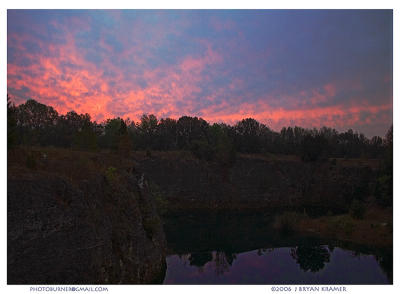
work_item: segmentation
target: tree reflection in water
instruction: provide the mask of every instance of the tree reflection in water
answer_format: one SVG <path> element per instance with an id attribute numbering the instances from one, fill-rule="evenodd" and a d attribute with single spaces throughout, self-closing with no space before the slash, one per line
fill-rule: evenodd
<path id="1" fill-rule="evenodd" d="M 300 266 L 301 269 L 306 272 L 309 271 L 313 272 L 317 272 L 323 269 L 326 263 L 330 262 L 330 254 L 327 248 L 324 246 L 319 245 L 315 246 L 301 245 L 294 248 L 292 248 L 290 254 L 296 261 Z"/>
<path id="2" fill-rule="evenodd" d="M 291 249 L 290 254 L 295 260 L 303 271 L 317 272 L 323 269 L 326 263 L 329 263 L 330 259 L 330 250 L 332 253 L 333 249 L 325 246 L 319 245 L 301 245 Z M 215 266 L 216 275 L 222 275 L 227 272 L 228 272 L 233 263 L 236 258 L 236 254 L 223 251 L 216 251 L 214 252 L 199 252 L 186 255 L 184 259 L 189 262 L 191 266 L 196 266 L 201 271 L 208 262 L 214 262 Z M 269 249 L 258 249 L 257 254 L 258 256 L 265 255 L 273 251 L 273 247 Z"/>
<path id="3" fill-rule="evenodd" d="M 261 248 L 257 250 L 257 255 L 260 256 L 265 255 L 274 251 L 274 248 Z"/>
<path id="4" fill-rule="evenodd" d="M 333 240 L 324 240 L 295 235 L 283 236 L 268 227 L 273 222 L 273 218 L 268 215 L 242 215 L 236 214 L 222 215 L 204 214 L 198 215 L 194 214 L 190 216 L 176 216 L 165 219 L 165 230 L 170 254 L 167 258 L 168 265 L 165 284 L 283 284 L 287 283 L 348 284 L 383 284 L 392 283 L 392 250 L 372 248 Z M 356 251 L 362 254 L 361 258 L 355 258 L 351 251 Z"/>
<path id="5" fill-rule="evenodd" d="M 228 253 L 230 252 L 217 251 L 214 258 L 216 269 L 216 273 L 217 275 L 221 275 L 229 271 L 230 265 L 231 267 L 235 258 L 236 260 L 236 254 Z"/>
<path id="6" fill-rule="evenodd" d="M 385 284 L 392 283 L 392 252 L 387 250 L 377 251 L 373 254 L 367 251 L 353 250 L 346 249 L 332 245 L 322 245 L 314 240 L 304 240 L 299 244 L 289 247 L 267 248 L 260 248 L 255 250 L 233 253 L 230 249 L 210 251 L 196 251 L 191 253 L 171 255 L 167 259 L 168 264 L 165 284 L 250 284 L 297 283 L 302 282 L 314 284 Z M 330 262 L 331 266 L 325 267 Z"/>
<path id="7" fill-rule="evenodd" d="M 198 253 L 191 253 L 189 258 L 190 264 L 190 265 L 199 267 L 200 268 L 210 261 L 212 261 L 213 257 L 211 252 L 200 252 Z"/>
<path id="8" fill-rule="evenodd" d="M 233 262 L 236 258 L 236 254 L 228 252 L 222 251 L 217 251 L 213 252 L 200 252 L 192 253 L 187 256 L 180 255 L 179 257 L 185 261 L 189 261 L 190 265 L 198 267 L 199 271 L 202 272 L 203 267 L 209 262 L 213 261 L 215 265 L 215 270 L 217 275 L 222 275 L 226 272 L 228 272 L 230 267 L 231 267 Z"/>

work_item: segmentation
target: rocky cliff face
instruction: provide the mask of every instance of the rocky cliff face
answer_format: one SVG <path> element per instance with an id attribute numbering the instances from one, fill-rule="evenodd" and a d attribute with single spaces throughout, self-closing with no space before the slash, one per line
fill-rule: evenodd
<path id="1" fill-rule="evenodd" d="M 165 272 L 165 239 L 161 223 L 156 211 L 152 197 L 149 193 L 146 181 L 141 174 L 125 172 L 112 176 L 99 175 L 91 179 L 73 183 L 64 177 L 44 171 L 31 172 L 22 169 L 20 173 L 9 173 L 8 184 L 8 284 L 129 284 L 162 282 Z"/>
<path id="2" fill-rule="evenodd" d="M 156 210 L 165 205 L 168 212 L 179 212 L 184 213 L 222 210 L 255 212 L 291 208 L 324 208 L 331 210 L 345 210 L 354 198 L 365 198 L 372 195 L 377 172 L 370 164 L 333 162 L 304 163 L 298 160 L 285 160 L 251 156 L 239 156 L 234 166 L 228 168 L 212 163 L 198 160 L 189 154 L 181 152 L 161 152 L 149 157 L 139 153 L 128 159 L 108 152 L 87 152 L 50 148 L 25 149 L 9 152 L 7 197 L 8 253 L 8 284 L 129 284 L 162 282 L 165 272 L 166 244 L 162 224 Z"/>
<path id="3" fill-rule="evenodd" d="M 169 210 L 174 211 L 192 209 L 196 210 L 203 209 L 263 210 L 292 207 L 294 208 L 311 207 L 325 208 L 329 210 L 346 210 L 353 198 L 366 198 L 373 194 L 373 190 L 376 179 L 376 170 L 367 164 L 350 164 L 346 162 L 334 162 L 330 161 L 309 163 L 305 163 L 298 160 L 270 160 L 263 158 L 240 156 L 232 168 L 223 168 L 215 164 L 188 158 L 169 158 L 152 156 L 154 158 L 142 158 L 139 162 L 138 169 L 147 174 L 163 193 L 168 202 Z"/>

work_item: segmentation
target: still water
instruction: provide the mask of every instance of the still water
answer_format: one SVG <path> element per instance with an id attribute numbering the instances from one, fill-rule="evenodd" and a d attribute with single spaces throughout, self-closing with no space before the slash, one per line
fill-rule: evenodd
<path id="1" fill-rule="evenodd" d="M 177 217 L 166 220 L 165 227 L 169 248 L 169 254 L 167 258 L 167 267 L 164 284 L 392 284 L 392 251 L 370 248 L 343 243 L 332 240 L 323 240 L 301 236 L 286 236 L 278 233 L 271 228 L 271 218 L 267 216 L 222 215 Z"/>
<path id="2" fill-rule="evenodd" d="M 201 253 L 189 254 L 181 256 L 171 254 L 167 259 L 167 271 L 164 284 L 386 284 L 390 281 L 373 255 L 354 255 L 354 252 L 335 247 L 332 252 L 325 246 L 303 250 L 305 256 L 293 256 L 297 250 L 301 252 L 301 248 L 290 248 L 284 247 L 265 250 L 255 250 L 227 256 L 222 252 Z"/>

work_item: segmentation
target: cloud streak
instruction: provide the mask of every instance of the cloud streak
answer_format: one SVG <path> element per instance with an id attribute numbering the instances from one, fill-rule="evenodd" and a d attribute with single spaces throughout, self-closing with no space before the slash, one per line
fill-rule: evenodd
<path id="1" fill-rule="evenodd" d="M 73 110 L 89 114 L 98 121 L 116 116 L 138 120 L 143 113 L 153 113 L 160 117 L 200 116 L 209 121 L 233 123 L 245 117 L 252 117 L 277 130 L 284 126 L 295 125 L 310 127 L 331 126 L 341 130 L 352 128 L 370 135 L 382 135 L 392 122 L 392 46 L 391 33 L 392 15 L 390 11 L 363 12 L 359 11 L 347 12 L 306 11 L 302 13 L 289 11 L 81 11 L 19 11 L 9 10 L 8 15 L 8 91 L 18 105 L 31 98 L 52 106 L 61 113 Z M 344 42 L 340 49 L 335 42 Z M 330 39 L 324 37 L 328 32 Z"/>

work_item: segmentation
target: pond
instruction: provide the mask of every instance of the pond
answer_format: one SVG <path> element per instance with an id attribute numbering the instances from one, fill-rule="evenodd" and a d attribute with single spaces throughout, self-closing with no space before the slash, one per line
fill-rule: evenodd
<path id="1" fill-rule="evenodd" d="M 168 244 L 167 268 L 163 284 L 392 284 L 392 251 L 353 245 L 333 240 L 324 240 L 296 235 L 283 235 L 273 229 L 271 225 L 273 218 L 268 215 L 220 215 L 201 215 L 177 216 L 165 219 L 165 228 Z"/>

